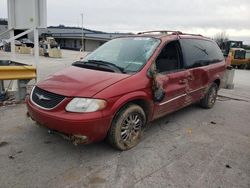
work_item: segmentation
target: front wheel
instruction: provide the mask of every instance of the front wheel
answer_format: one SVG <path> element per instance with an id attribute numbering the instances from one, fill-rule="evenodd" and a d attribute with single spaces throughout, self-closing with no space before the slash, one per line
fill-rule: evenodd
<path id="1" fill-rule="evenodd" d="M 207 108 L 208 109 L 213 107 L 216 101 L 217 96 L 218 88 L 217 84 L 213 83 L 210 87 L 208 91 L 204 97 L 205 98 L 201 99 L 200 104 L 203 108 Z"/>
<path id="2" fill-rule="evenodd" d="M 128 150 L 137 145 L 140 141 L 145 123 L 146 123 L 146 117 L 145 113 L 141 107 L 137 105 L 133 104 L 131 104 L 123 108 L 118 112 L 113 120 L 112 124 L 108 133 L 108 140 L 111 145 L 117 149 L 122 150 Z"/>

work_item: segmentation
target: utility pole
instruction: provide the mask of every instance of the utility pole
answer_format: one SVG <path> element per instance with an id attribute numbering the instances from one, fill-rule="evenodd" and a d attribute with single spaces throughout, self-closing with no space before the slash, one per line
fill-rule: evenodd
<path id="1" fill-rule="evenodd" d="M 38 82 L 40 78 L 40 74 L 39 76 L 40 71 L 39 66 L 40 66 L 39 61 L 39 33 L 37 28 L 35 26 L 33 33 L 34 31 L 34 49 L 33 47 L 34 51 L 35 60 L 36 70 L 37 77 L 36 78 L 36 82 Z"/>
<path id="2" fill-rule="evenodd" d="M 84 47 L 82 46 L 84 46 L 83 42 L 84 44 L 83 33 L 83 13 L 81 13 L 81 17 L 82 25 L 82 40 L 81 51 L 84 51 Z"/>

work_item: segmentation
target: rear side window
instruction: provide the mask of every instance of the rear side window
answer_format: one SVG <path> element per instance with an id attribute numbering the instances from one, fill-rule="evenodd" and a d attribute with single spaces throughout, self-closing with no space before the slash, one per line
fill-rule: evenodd
<path id="1" fill-rule="evenodd" d="M 180 42 L 183 54 L 184 60 L 184 67 L 186 68 L 190 68 L 208 65 L 214 63 L 220 62 L 224 59 L 223 55 L 220 49 L 216 43 L 212 41 L 199 39 L 180 39 Z"/>

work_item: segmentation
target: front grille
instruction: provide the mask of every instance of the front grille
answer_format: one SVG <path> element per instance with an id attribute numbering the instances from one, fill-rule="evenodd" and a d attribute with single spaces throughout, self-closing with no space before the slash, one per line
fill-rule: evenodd
<path id="1" fill-rule="evenodd" d="M 64 96 L 49 92 L 42 89 L 38 87 L 35 87 L 32 93 L 31 99 L 32 97 L 32 102 L 41 107 L 47 109 L 51 109 L 58 105 L 65 97 Z"/>

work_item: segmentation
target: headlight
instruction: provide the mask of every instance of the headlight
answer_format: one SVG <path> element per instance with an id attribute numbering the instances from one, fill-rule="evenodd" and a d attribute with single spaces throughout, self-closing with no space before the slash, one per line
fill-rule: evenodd
<path id="1" fill-rule="evenodd" d="M 107 102 L 104 100 L 98 99 L 80 98 L 73 98 L 66 107 L 66 111 L 73 112 L 93 112 L 104 109 L 106 106 Z"/>

